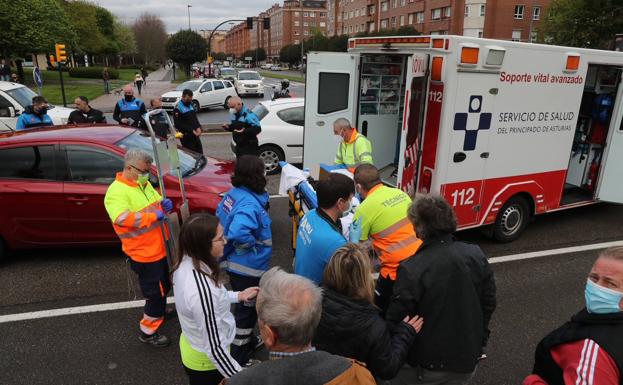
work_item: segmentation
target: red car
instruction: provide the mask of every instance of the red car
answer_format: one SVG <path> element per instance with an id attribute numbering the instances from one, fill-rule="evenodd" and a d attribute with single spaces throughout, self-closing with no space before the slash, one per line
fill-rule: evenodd
<path id="1" fill-rule="evenodd" d="M 118 242 L 103 203 L 105 192 L 117 173 L 123 170 L 123 159 L 126 149 L 136 146 L 153 153 L 151 139 L 140 131 L 127 127 L 102 125 L 83 127 L 51 127 L 12 133 L 0 134 L 0 260 L 7 248 L 13 249 L 63 245 L 108 244 Z M 190 212 L 201 211 L 214 212 L 224 192 L 231 188 L 230 177 L 234 168 L 233 163 L 206 157 L 184 149 L 179 154 L 185 190 L 189 203 Z M 167 175 L 164 180 L 167 196 L 172 199 L 178 208 L 181 203 L 181 195 L 177 176 Z M 157 183 L 155 164 L 151 171 L 153 183 Z"/>

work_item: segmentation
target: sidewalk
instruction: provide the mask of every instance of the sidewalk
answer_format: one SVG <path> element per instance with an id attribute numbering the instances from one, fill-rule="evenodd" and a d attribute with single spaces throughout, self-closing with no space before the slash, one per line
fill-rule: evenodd
<path id="1" fill-rule="evenodd" d="M 142 94 L 138 96 L 138 91 L 135 86 L 134 89 L 135 97 L 143 100 L 148 108 L 150 99 L 154 98 L 158 98 L 163 94 L 174 89 L 176 85 L 171 83 L 170 79 L 172 73 L 172 69 L 164 69 L 162 68 L 149 74 L 146 84 L 142 89 Z M 116 95 L 111 90 L 111 94 L 105 94 L 90 101 L 90 105 L 94 108 L 102 111 L 105 113 L 110 113 L 114 111 L 115 105 L 119 99 L 123 97 L 123 93 Z"/>

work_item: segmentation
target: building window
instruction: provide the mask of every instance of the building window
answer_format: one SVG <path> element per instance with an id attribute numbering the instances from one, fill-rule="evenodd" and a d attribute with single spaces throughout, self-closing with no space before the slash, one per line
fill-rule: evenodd
<path id="1" fill-rule="evenodd" d="M 370 32 L 374 32 L 375 28 L 375 24 L 374 22 L 370 22 L 369 24 L 368 31 Z"/>
<path id="2" fill-rule="evenodd" d="M 294 14 L 295 17 L 299 17 L 300 15 L 301 14 L 297 11 L 295 11 Z"/>
<path id="3" fill-rule="evenodd" d="M 355 17 L 359 17 L 360 15 L 359 10 L 358 8 L 355 12 Z"/>
<path id="4" fill-rule="evenodd" d="M 388 2 L 386 1 L 381 3 L 381 11 L 383 12 L 388 11 Z"/>
<path id="5" fill-rule="evenodd" d="M 388 20 L 386 19 L 382 20 L 381 21 L 380 28 L 382 29 L 386 29 L 388 26 Z"/>
<path id="6" fill-rule="evenodd" d="M 298 30 L 294 30 L 294 35 L 297 36 L 299 35 L 299 31 Z"/>
<path id="7" fill-rule="evenodd" d="M 486 6 L 485 4 L 480 4 L 480 11 L 479 15 L 482 17 L 485 16 L 485 12 Z"/>
<path id="8" fill-rule="evenodd" d="M 441 8 L 437 8 L 432 10 L 431 11 L 431 19 L 433 20 L 437 20 L 441 19 Z"/>
<path id="9" fill-rule="evenodd" d="M 424 21 L 424 12 L 417 12 L 416 15 L 416 22 L 419 23 L 423 23 Z"/>
<path id="10" fill-rule="evenodd" d="M 316 26 L 316 22 L 315 21 L 311 21 L 310 24 L 310 26 L 315 27 Z"/>
<path id="11" fill-rule="evenodd" d="M 533 43 L 537 41 L 537 32 L 531 32 L 530 35 L 530 42 Z"/>
<path id="12" fill-rule="evenodd" d="M 321 27 L 326 27 L 326 22 L 322 21 L 319 23 L 320 28 Z"/>
<path id="13" fill-rule="evenodd" d="M 349 18 L 353 18 L 354 16 L 354 12 L 352 11 L 350 11 Z"/>
<path id="14" fill-rule="evenodd" d="M 372 5 L 368 6 L 368 14 L 371 15 L 375 14 L 375 5 Z"/>
<path id="15" fill-rule="evenodd" d="M 468 5 L 466 5 L 465 8 L 465 17 L 469 17 L 470 10 L 470 6 Z"/>
<path id="16" fill-rule="evenodd" d="M 484 31 L 480 30 L 478 32 L 478 38 L 482 38 L 483 36 L 483 32 Z"/>
<path id="17" fill-rule="evenodd" d="M 309 17 L 315 17 L 315 12 L 311 11 L 310 13 L 309 11 Z"/>
<path id="18" fill-rule="evenodd" d="M 391 19 L 391 24 L 392 28 L 395 28 L 396 27 L 396 23 L 397 19 L 396 16 L 393 16 Z"/>
<path id="19" fill-rule="evenodd" d="M 352 33 L 353 32 L 353 28 L 352 24 L 349 28 L 350 33 Z"/>
<path id="20" fill-rule="evenodd" d="M 365 16 L 366 14 L 366 9 L 367 8 L 363 7 L 361 9 L 361 16 Z"/>
<path id="21" fill-rule="evenodd" d="M 304 22 L 303 25 L 305 27 L 309 26 L 308 25 L 308 22 Z"/>
<path id="22" fill-rule="evenodd" d="M 309 32 L 308 34 L 308 30 L 305 30 L 304 33 L 305 36 L 308 36 Z"/>
<path id="23" fill-rule="evenodd" d="M 523 19 L 524 11 L 524 5 L 516 5 L 515 8 L 514 15 L 514 19 Z"/>
<path id="24" fill-rule="evenodd" d="M 405 22 L 405 19 L 404 15 L 401 15 L 400 18 L 400 26 L 404 26 Z"/>
<path id="25" fill-rule="evenodd" d="M 535 7 L 533 8 L 533 12 L 532 19 L 535 20 L 540 20 L 541 7 Z"/>
<path id="26" fill-rule="evenodd" d="M 521 30 L 513 30 L 511 40 L 514 41 L 521 41 Z"/>
<path id="27" fill-rule="evenodd" d="M 301 23 L 297 20 L 298 21 L 294 21 L 294 26 L 298 27 L 300 24 Z"/>
<path id="28" fill-rule="evenodd" d="M 398 2 L 398 0 L 392 0 L 392 8 L 395 8 L 393 9 L 397 8 Z"/>
<path id="29" fill-rule="evenodd" d="M 294 44 L 298 44 L 301 42 L 297 39 L 295 39 L 294 42 Z"/>
<path id="30" fill-rule="evenodd" d="M 307 12 L 303 12 L 303 17 L 309 17 L 309 13 Z"/>
<path id="31" fill-rule="evenodd" d="M 406 0 L 400 0 L 400 6 L 402 7 L 406 5 Z"/>
<path id="32" fill-rule="evenodd" d="M 408 24 L 413 24 L 415 20 L 415 14 L 412 13 L 408 15 Z"/>
<path id="33" fill-rule="evenodd" d="M 445 18 L 449 18 L 451 15 L 451 7 L 444 7 L 443 10 L 443 17 Z"/>

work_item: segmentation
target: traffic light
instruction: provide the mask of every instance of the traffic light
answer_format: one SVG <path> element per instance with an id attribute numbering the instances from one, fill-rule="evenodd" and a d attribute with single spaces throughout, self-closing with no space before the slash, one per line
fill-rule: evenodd
<path id="1" fill-rule="evenodd" d="M 266 30 L 270 29 L 270 18 L 264 18 L 263 21 L 263 28 Z"/>
<path id="2" fill-rule="evenodd" d="M 59 62 L 63 62 L 67 61 L 65 46 L 64 44 L 55 44 L 56 56 L 57 61 Z"/>
<path id="3" fill-rule="evenodd" d="M 253 29 L 253 17 L 247 17 L 246 21 L 247 29 Z"/>

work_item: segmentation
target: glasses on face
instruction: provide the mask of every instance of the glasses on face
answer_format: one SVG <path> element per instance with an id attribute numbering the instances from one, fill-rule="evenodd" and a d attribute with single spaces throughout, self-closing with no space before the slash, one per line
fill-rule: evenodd
<path id="1" fill-rule="evenodd" d="M 131 167 L 137 171 L 138 172 L 142 174 L 149 173 L 150 170 L 149 169 L 145 170 L 142 170 L 138 168 L 133 165 L 130 165 L 130 167 Z"/>

